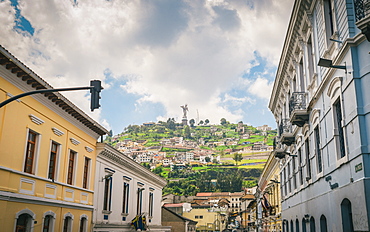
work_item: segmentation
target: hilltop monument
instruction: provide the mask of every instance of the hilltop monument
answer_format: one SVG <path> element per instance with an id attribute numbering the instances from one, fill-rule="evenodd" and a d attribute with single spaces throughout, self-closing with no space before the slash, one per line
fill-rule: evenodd
<path id="1" fill-rule="evenodd" d="M 187 115 L 188 107 L 186 103 L 184 106 L 179 106 L 181 107 L 183 111 L 182 124 L 183 125 L 187 125 L 188 120 L 187 119 Z"/>

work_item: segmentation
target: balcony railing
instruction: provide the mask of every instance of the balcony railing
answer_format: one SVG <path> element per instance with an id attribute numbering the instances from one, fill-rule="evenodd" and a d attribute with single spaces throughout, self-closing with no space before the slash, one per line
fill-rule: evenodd
<path id="1" fill-rule="evenodd" d="M 356 23 L 357 26 L 362 32 L 366 37 L 369 42 L 370 40 L 370 0 L 354 0 L 355 11 Z"/>
<path id="2" fill-rule="evenodd" d="M 354 0 L 355 10 L 356 18 L 356 22 L 359 21 L 364 18 L 368 16 L 370 16 L 370 0 Z"/>
<path id="3" fill-rule="evenodd" d="M 291 97 L 289 101 L 290 120 L 292 124 L 301 127 L 307 122 L 308 122 L 309 116 L 309 112 L 307 108 L 307 94 L 304 92 L 294 92 Z"/>
<path id="4" fill-rule="evenodd" d="M 292 131 L 292 125 L 289 119 L 283 119 L 281 122 L 281 124 L 279 126 L 280 142 L 283 144 L 290 146 L 291 144 L 295 142 L 295 137 Z"/>

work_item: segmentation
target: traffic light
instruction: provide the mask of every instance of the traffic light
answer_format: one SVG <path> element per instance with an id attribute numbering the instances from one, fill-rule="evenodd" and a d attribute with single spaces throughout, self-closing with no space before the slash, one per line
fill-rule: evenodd
<path id="1" fill-rule="evenodd" d="M 92 88 L 90 89 L 91 97 L 91 107 L 90 105 L 91 111 L 94 111 L 94 109 L 98 109 L 100 106 L 99 101 L 101 97 L 100 98 L 100 93 L 102 89 L 103 89 L 101 85 L 101 81 L 99 80 L 94 80 L 90 81 L 90 86 L 94 88 Z"/>

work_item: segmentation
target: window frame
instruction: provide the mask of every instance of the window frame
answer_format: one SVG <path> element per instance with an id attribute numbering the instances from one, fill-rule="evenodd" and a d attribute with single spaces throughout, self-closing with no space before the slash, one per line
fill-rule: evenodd
<path id="1" fill-rule="evenodd" d="M 127 216 L 129 213 L 129 208 L 130 192 L 130 185 L 129 181 L 125 181 L 123 182 L 123 186 L 122 203 L 122 215 L 123 215 Z"/>
<path id="2" fill-rule="evenodd" d="M 66 183 L 70 185 L 73 185 L 75 181 L 75 172 L 77 160 L 77 155 L 79 154 L 75 151 L 71 149 L 69 149 L 69 152 L 67 170 Z M 74 158 L 72 160 L 71 157 L 73 157 Z M 72 155 L 73 153 L 73 156 Z"/>
<path id="3" fill-rule="evenodd" d="M 23 172 L 31 174 L 35 174 L 36 172 L 36 167 L 38 154 L 39 148 L 40 134 L 33 130 L 29 129 L 28 128 L 27 133 L 26 142 L 25 151 L 23 168 Z M 32 153 L 32 157 L 30 159 L 30 153 L 29 153 L 31 144 L 32 146 L 33 144 L 33 148 L 31 152 Z M 31 141 L 30 139 L 30 135 L 33 134 L 34 136 L 34 141 Z M 31 165 L 28 164 L 28 161 L 31 160 Z M 30 169 L 28 168 L 29 166 L 30 168 Z"/>
<path id="4" fill-rule="evenodd" d="M 90 176 L 91 162 L 91 158 L 86 156 L 85 155 L 84 159 L 83 177 L 82 178 L 82 188 L 87 189 L 89 188 L 90 182 Z"/>
<path id="5" fill-rule="evenodd" d="M 60 153 L 61 148 L 61 144 L 53 140 L 51 140 L 49 156 L 48 170 L 48 174 L 47 175 L 48 179 L 56 180 L 58 176 L 58 169 Z M 52 156 L 55 155 L 52 169 L 52 177 L 51 175 L 50 170 L 52 162 Z M 53 145 L 56 145 L 56 151 L 53 151 Z"/>

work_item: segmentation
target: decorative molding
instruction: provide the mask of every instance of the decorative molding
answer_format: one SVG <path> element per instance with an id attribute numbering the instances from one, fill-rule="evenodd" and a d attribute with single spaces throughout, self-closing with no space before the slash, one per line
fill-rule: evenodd
<path id="1" fill-rule="evenodd" d="M 142 187 L 146 184 L 139 182 L 137 182 L 137 185 L 140 187 Z"/>
<path id="2" fill-rule="evenodd" d="M 65 135 L 63 134 L 65 133 L 60 130 L 54 127 L 53 126 L 52 130 L 54 133 L 55 134 L 58 136 L 60 136 Z"/>
<path id="3" fill-rule="evenodd" d="M 20 188 L 19 192 L 21 193 L 33 195 L 34 194 L 35 184 L 36 181 L 31 179 L 23 178 L 21 178 L 20 181 Z M 30 185 L 31 189 L 25 188 L 28 186 L 26 185 Z"/>
<path id="4" fill-rule="evenodd" d="M 45 197 L 56 199 L 56 190 L 57 186 L 55 185 L 50 184 L 46 184 L 45 187 Z M 55 193 L 51 194 L 48 194 L 47 188 L 48 189 L 49 189 L 53 191 Z"/>
<path id="5" fill-rule="evenodd" d="M 128 181 L 132 180 L 132 178 L 125 176 L 123 176 L 123 180 L 127 182 L 130 182 Z"/>
<path id="6" fill-rule="evenodd" d="M 344 78 L 340 77 L 335 77 L 329 84 L 327 92 L 328 97 L 332 98 L 330 99 L 336 98 L 337 94 L 337 91 L 341 89 L 340 88 L 342 84 L 342 79 Z"/>
<path id="7" fill-rule="evenodd" d="M 85 146 L 86 151 L 90 153 L 94 151 L 94 149 L 87 146 Z"/>
<path id="8" fill-rule="evenodd" d="M 79 141 L 74 138 L 70 138 L 71 143 L 75 145 L 79 145 L 80 143 L 80 141 Z"/>
<path id="9" fill-rule="evenodd" d="M 74 190 L 72 189 L 67 189 L 69 188 L 65 189 L 65 191 L 64 195 L 65 195 L 64 199 L 68 201 L 74 201 Z M 71 195 L 71 197 L 67 196 L 70 195 Z"/>
<path id="10" fill-rule="evenodd" d="M 86 204 L 88 203 L 88 196 L 89 194 L 85 192 L 81 192 L 81 198 L 80 202 Z"/>
<path id="11" fill-rule="evenodd" d="M 40 125 L 44 123 L 44 121 L 32 114 L 29 115 L 29 116 L 32 122 L 33 122 L 38 125 Z"/>

